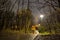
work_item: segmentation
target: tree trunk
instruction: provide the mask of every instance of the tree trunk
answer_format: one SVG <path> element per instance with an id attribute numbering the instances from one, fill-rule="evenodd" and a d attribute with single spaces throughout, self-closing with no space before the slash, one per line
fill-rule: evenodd
<path id="1" fill-rule="evenodd" d="M 60 0 L 58 0 L 59 6 L 60 8 Z"/>

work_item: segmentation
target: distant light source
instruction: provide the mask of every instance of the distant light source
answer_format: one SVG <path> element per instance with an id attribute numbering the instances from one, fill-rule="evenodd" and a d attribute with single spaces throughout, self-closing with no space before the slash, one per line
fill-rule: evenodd
<path id="1" fill-rule="evenodd" d="M 43 18 L 44 16 L 45 15 L 40 15 L 40 18 Z"/>
<path id="2" fill-rule="evenodd" d="M 40 27 L 40 24 L 39 25 Z"/>

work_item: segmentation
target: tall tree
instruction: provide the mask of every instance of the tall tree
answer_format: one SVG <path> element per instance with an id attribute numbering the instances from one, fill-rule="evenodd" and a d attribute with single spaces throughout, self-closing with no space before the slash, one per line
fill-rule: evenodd
<path id="1" fill-rule="evenodd" d="M 60 0 L 58 0 L 59 6 L 60 8 Z"/>
<path id="2" fill-rule="evenodd" d="M 25 29 L 25 31 L 29 30 L 31 23 L 32 19 L 31 21 L 32 17 L 31 10 L 29 9 L 25 9 L 20 11 L 19 12 L 17 15 L 17 27 L 19 27 L 21 29 Z"/>
<path id="3" fill-rule="evenodd" d="M 8 25 L 8 22 L 7 21 L 9 20 L 9 17 L 11 12 L 9 13 L 9 10 L 11 5 L 11 1 L 10 0 L 0 0 L 0 29 L 2 30 L 4 28 L 5 25 L 7 26 Z M 7 25 L 5 24 L 7 22 Z M 8 19 L 8 20 L 7 19 Z"/>

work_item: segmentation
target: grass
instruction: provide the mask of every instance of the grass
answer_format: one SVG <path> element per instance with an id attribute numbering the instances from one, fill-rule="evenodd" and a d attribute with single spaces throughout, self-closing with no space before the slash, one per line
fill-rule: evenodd
<path id="1" fill-rule="evenodd" d="M 54 32 L 49 33 L 51 32 L 43 32 L 39 34 L 41 35 L 57 35 L 55 34 L 60 35 L 60 33 L 56 33 L 53 31 Z"/>
<path id="2" fill-rule="evenodd" d="M 17 30 L 5 29 L 7 30 L 2 30 L 2 33 L 16 33 L 23 34 L 27 34 L 31 32 L 29 32 L 25 33 L 25 32 L 24 28 L 23 30 Z"/>
<path id="3" fill-rule="evenodd" d="M 48 32 L 44 32 L 40 33 L 40 35 L 50 35 L 50 33 Z"/>

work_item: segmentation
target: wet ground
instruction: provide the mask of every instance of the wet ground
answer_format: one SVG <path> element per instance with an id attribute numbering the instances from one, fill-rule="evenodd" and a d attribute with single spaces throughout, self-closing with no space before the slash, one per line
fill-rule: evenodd
<path id="1" fill-rule="evenodd" d="M 31 35 L 30 34 L 26 34 L 14 33 L 0 33 L 0 40 L 32 40 L 33 39 Z"/>
<path id="2" fill-rule="evenodd" d="M 8 33 L 0 33 L 0 40 L 56 40 L 60 40 L 60 35 L 38 35 L 33 39 L 34 35 L 30 34 L 22 34 L 18 32 L 12 33 L 6 32 Z"/>

